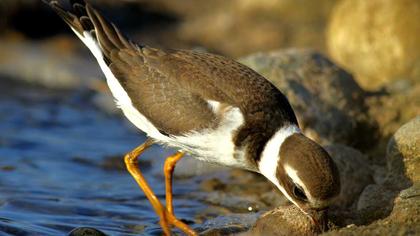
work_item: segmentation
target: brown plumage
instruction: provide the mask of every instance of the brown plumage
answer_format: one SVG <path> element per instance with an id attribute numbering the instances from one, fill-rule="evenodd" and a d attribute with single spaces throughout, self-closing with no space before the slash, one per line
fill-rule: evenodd
<path id="1" fill-rule="evenodd" d="M 83 1 L 71 1 L 73 8 L 73 12 L 65 11 L 55 0 L 49 3 L 58 14 L 73 28 L 80 34 L 87 31 L 95 35 L 110 69 L 129 95 L 135 107 L 155 125 L 162 133 L 167 134 L 179 135 L 194 130 L 216 126 L 219 120 L 208 105 L 207 100 L 215 100 L 226 105 L 240 108 L 245 117 L 246 123 L 238 132 L 234 141 L 238 147 L 247 142 L 251 158 L 257 161 L 264 144 L 274 133 L 278 128 L 288 124 L 298 124 L 293 111 L 284 95 L 266 79 L 251 69 L 233 60 L 213 54 L 182 50 L 163 50 L 137 45 L 128 40 L 115 26 L 107 21 L 94 9 L 88 4 Z"/>

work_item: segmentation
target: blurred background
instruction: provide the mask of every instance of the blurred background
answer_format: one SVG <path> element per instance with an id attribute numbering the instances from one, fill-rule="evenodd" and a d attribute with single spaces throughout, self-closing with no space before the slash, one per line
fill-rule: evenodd
<path id="1" fill-rule="evenodd" d="M 286 94 L 295 109 L 304 132 L 312 138 L 330 147 L 329 152 L 344 153 L 355 158 L 354 151 L 377 169 L 366 171 L 366 180 L 352 192 L 351 199 L 345 199 L 346 206 L 355 208 L 362 190 L 370 184 L 379 184 L 377 176 L 384 176 L 389 166 L 386 147 L 396 131 L 404 124 L 420 114 L 420 0 L 230 0 L 197 1 L 193 0 L 89 0 L 136 42 L 155 47 L 191 49 L 212 52 L 236 59 L 264 75 Z M 157 219 L 143 195 L 124 168 L 121 156 L 145 140 L 144 136 L 125 120 L 115 107 L 102 75 L 94 59 L 84 46 L 55 13 L 39 0 L 0 0 L 0 235 L 61 235 L 81 226 L 94 227 L 113 235 L 128 235 L 133 234 L 160 235 Z M 213 166 L 185 159 L 176 171 L 175 202 L 177 214 L 202 232 L 239 232 L 249 229 L 258 217 L 259 212 L 288 202 L 261 177 L 250 173 Z M 160 197 L 164 196 L 161 168 L 164 157 L 172 152 L 156 147 L 140 159 L 140 164 Z M 342 225 L 348 222 L 345 217 L 339 218 Z M 387 212 L 378 215 L 385 217 Z"/>

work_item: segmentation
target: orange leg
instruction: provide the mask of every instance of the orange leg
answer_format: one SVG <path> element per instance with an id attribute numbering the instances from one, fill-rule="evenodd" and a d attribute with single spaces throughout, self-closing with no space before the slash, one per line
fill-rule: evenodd
<path id="1" fill-rule="evenodd" d="M 184 152 L 178 152 L 173 155 L 168 157 L 165 162 L 164 167 L 165 182 L 166 192 L 166 207 L 168 211 L 169 215 L 168 219 L 169 223 L 174 225 L 188 235 L 197 235 L 197 233 L 184 223 L 176 218 L 174 214 L 173 208 L 172 185 L 172 181 L 173 173 L 176 163 L 184 156 Z"/>
<path id="2" fill-rule="evenodd" d="M 138 168 L 138 156 L 142 154 L 145 150 L 153 144 L 153 140 L 149 139 L 147 141 L 130 152 L 125 155 L 124 159 L 127 169 L 143 191 L 155 210 L 160 219 L 160 223 L 164 232 L 164 234 L 168 236 L 171 235 L 169 226 L 167 218 L 169 214 L 165 208 L 160 202 L 159 200 L 153 192 L 151 188 L 146 181 L 140 170 Z"/>
<path id="3" fill-rule="evenodd" d="M 166 207 L 169 213 L 173 215 L 174 215 L 173 209 L 173 205 L 172 198 L 173 200 L 172 193 L 172 181 L 173 173 L 176 163 L 184 156 L 184 152 L 178 152 L 173 155 L 168 157 L 167 158 L 164 165 L 165 184 L 166 190 Z"/>
<path id="4" fill-rule="evenodd" d="M 164 234 L 168 236 L 171 235 L 170 225 L 174 225 L 188 235 L 197 235 L 197 233 L 184 223 L 176 218 L 173 213 L 172 196 L 172 175 L 176 162 L 182 158 L 183 153 L 179 152 L 174 155 L 169 157 L 165 162 L 165 169 L 164 169 L 166 180 L 166 201 L 168 205 L 168 210 L 164 207 L 156 196 L 153 192 L 151 188 L 146 181 L 144 177 L 138 167 L 138 156 L 140 155 L 149 147 L 154 143 L 150 138 L 147 141 L 130 152 L 125 155 L 124 159 L 127 169 L 136 181 L 145 194 L 148 199 L 151 203 L 155 211 L 160 219 L 160 223 L 164 232 Z"/>

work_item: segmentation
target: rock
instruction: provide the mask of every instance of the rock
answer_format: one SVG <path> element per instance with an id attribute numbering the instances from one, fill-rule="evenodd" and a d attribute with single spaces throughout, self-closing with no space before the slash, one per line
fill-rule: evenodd
<path id="1" fill-rule="evenodd" d="M 71 231 L 68 236 L 106 236 L 106 234 L 102 232 L 101 231 L 94 228 L 86 227 L 80 227 Z"/>
<path id="2" fill-rule="evenodd" d="M 371 184 L 366 187 L 360 195 L 356 207 L 359 212 L 360 218 L 360 223 L 366 223 L 366 221 L 371 221 L 374 219 L 378 219 L 387 216 L 391 212 L 393 205 L 393 201 L 397 195 L 398 191 L 392 190 L 384 185 Z"/>
<path id="3" fill-rule="evenodd" d="M 213 219 L 208 220 L 200 226 L 198 230 L 202 236 L 206 236 L 227 235 L 235 234 L 246 231 L 254 225 L 258 218 L 259 214 L 255 213 L 249 214 L 233 214 L 225 216 L 219 216 Z"/>
<path id="4" fill-rule="evenodd" d="M 279 207 L 262 215 L 257 221 L 251 230 L 246 235 L 260 236 L 269 235 L 273 236 L 294 235 L 315 235 L 317 231 L 317 227 L 312 223 L 308 216 L 304 215 L 297 207 L 291 205 L 289 206 L 285 206 Z"/>
<path id="5" fill-rule="evenodd" d="M 413 186 L 400 192 L 394 200 L 393 199 L 394 204 L 392 208 L 392 212 L 384 219 L 376 220 L 369 224 L 359 226 L 353 225 L 322 234 L 331 236 L 338 235 L 354 236 L 367 235 L 420 235 L 420 184 L 416 182 Z M 382 194 L 380 188 L 377 188 L 376 194 Z M 373 191 L 376 187 L 372 187 Z M 362 217 L 367 217 L 362 214 Z"/>
<path id="6" fill-rule="evenodd" d="M 412 187 L 405 189 L 404 190 L 400 192 L 399 197 L 400 199 L 398 200 L 404 200 L 404 199 L 408 200 L 418 198 L 420 197 L 420 182 L 415 182 Z"/>
<path id="7" fill-rule="evenodd" d="M 394 177 L 395 176 L 408 177 L 411 183 L 420 182 L 420 116 L 416 117 L 401 127 L 394 135 L 389 142 L 387 150 L 387 159 L 388 171 L 392 173 Z"/>
<path id="8" fill-rule="evenodd" d="M 339 169 L 341 185 L 341 191 L 339 196 L 335 201 L 334 208 L 337 208 L 341 210 L 349 208 L 359 197 L 360 194 L 366 186 L 373 183 L 372 169 L 370 168 L 369 161 L 367 157 L 357 150 L 343 145 L 332 145 L 324 147 L 331 156 Z"/>
<path id="9" fill-rule="evenodd" d="M 420 233 L 420 218 L 420 183 L 416 182 L 411 187 L 404 190 L 399 193 L 397 198 L 394 200 L 395 204 L 393 209 L 389 217 L 390 219 L 397 223 L 402 223 L 407 225 L 412 224 L 417 224 L 417 232 Z"/>
<path id="10" fill-rule="evenodd" d="M 306 134 L 317 141 L 325 144 L 330 142 L 335 143 L 341 143 L 361 148 L 369 148 L 376 138 L 376 124 L 366 113 L 367 109 L 364 101 L 365 97 L 365 93 L 353 79 L 351 75 L 334 64 L 322 55 L 311 50 L 297 50 L 291 49 L 289 50 L 277 51 L 269 53 L 259 53 L 240 59 L 241 62 L 249 66 L 264 76 L 271 81 L 287 96 L 295 111 L 301 126 Z"/>
<path id="11" fill-rule="evenodd" d="M 347 215 L 336 211 L 332 214 L 338 218 L 336 221 L 346 224 L 356 224 L 361 226 L 353 226 L 341 228 L 325 234 L 328 235 L 420 235 L 420 182 L 418 177 L 419 157 L 419 141 L 420 137 L 419 133 L 420 117 L 416 117 L 406 124 L 401 127 L 394 135 L 389 143 L 387 153 L 387 172 L 384 173 L 384 167 L 380 166 L 371 166 L 372 174 L 375 174 L 375 182 L 364 188 L 357 200 L 355 205 L 356 211 L 350 211 Z"/>
<path id="12" fill-rule="evenodd" d="M 353 73 L 362 86 L 369 88 L 377 87 L 385 83 L 396 79 L 405 78 L 410 78 L 414 81 L 420 77 L 420 26 L 418 17 L 420 14 L 420 2 L 417 0 L 403 0 L 399 1 L 389 0 L 373 0 L 369 1 L 361 0 L 346 0 L 338 3 L 332 13 L 331 20 L 327 32 L 327 42 L 330 55 L 341 65 Z"/>

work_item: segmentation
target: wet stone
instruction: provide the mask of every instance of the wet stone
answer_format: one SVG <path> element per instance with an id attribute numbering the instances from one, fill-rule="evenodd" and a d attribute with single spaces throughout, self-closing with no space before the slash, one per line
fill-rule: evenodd
<path id="1" fill-rule="evenodd" d="M 0 170 L 5 171 L 9 172 L 7 171 L 13 171 L 17 168 L 15 166 L 7 165 L 6 166 L 2 166 L 1 165 Z"/>
<path id="2" fill-rule="evenodd" d="M 227 235 L 234 234 L 246 231 L 250 229 L 253 224 L 258 220 L 259 214 L 257 213 L 253 213 L 249 214 L 233 214 L 225 216 L 219 216 L 213 219 L 208 220 L 201 225 L 199 229 L 200 235 L 210 236 Z"/>
<path id="3" fill-rule="evenodd" d="M 101 231 L 94 228 L 86 227 L 80 227 L 71 231 L 68 235 L 69 236 L 107 236 L 106 234 Z"/>

